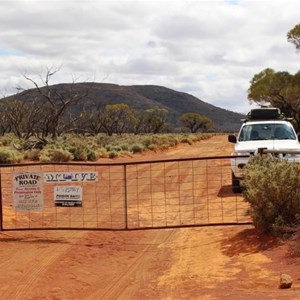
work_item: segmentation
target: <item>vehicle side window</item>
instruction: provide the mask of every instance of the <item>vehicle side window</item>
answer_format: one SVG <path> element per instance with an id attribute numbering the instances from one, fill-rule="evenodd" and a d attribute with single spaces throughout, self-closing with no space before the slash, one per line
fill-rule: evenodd
<path id="1" fill-rule="evenodd" d="M 249 126 L 244 126 L 241 131 L 239 137 L 239 141 L 246 141 L 250 138 L 246 138 L 249 137 L 249 133 L 250 135 L 248 128 L 249 130 Z"/>
<path id="2" fill-rule="evenodd" d="M 258 140 L 260 139 L 259 134 L 260 129 L 259 126 L 255 125 L 245 125 L 242 129 L 239 136 L 239 141 L 243 141 Z"/>

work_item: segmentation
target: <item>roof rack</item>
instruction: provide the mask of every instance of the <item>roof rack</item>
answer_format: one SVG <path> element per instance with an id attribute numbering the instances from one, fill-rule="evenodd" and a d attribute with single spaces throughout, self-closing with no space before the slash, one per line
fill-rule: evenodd
<path id="1" fill-rule="evenodd" d="M 246 119 L 242 119 L 241 121 L 245 122 L 253 120 L 284 120 L 285 118 L 284 114 L 282 113 L 281 112 L 279 108 L 272 107 L 266 108 L 265 107 L 261 108 L 253 109 L 247 114 Z"/>

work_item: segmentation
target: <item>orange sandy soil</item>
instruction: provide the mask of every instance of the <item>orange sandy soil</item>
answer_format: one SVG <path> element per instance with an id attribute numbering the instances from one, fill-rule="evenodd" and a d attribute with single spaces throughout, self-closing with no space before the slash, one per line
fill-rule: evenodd
<path id="1" fill-rule="evenodd" d="M 169 299 L 300 299 L 300 258 L 289 257 L 289 246 L 281 241 L 258 233 L 250 224 L 242 226 L 203 227 L 130 231 L 7 231 L 0 233 L 0 299 Z M 182 145 L 167 151 L 137 155 L 130 159 L 138 160 L 221 155 L 229 155 L 233 148 L 226 140 L 226 136 L 220 136 L 191 145 Z M 289 273 L 294 281 L 292 288 L 284 290 L 278 289 L 280 273 Z M 130 158 L 118 158 L 123 161 Z"/>

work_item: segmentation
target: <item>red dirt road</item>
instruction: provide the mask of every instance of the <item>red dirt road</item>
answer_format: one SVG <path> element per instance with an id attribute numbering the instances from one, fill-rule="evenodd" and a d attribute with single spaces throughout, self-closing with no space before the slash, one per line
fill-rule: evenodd
<path id="1" fill-rule="evenodd" d="M 288 257 L 288 246 L 268 237 L 259 235 L 252 226 L 207 227 L 119 232 L 100 231 L 17 231 L 0 233 L 0 299 L 169 299 L 300 299 L 300 259 Z M 215 137 L 191 146 L 185 145 L 160 153 L 135 156 L 134 159 L 155 159 L 191 156 L 228 155 L 233 147 L 226 142 L 226 137 Z M 293 278 L 294 282 L 291 289 L 283 290 L 278 289 L 280 273 L 289 273 Z"/>

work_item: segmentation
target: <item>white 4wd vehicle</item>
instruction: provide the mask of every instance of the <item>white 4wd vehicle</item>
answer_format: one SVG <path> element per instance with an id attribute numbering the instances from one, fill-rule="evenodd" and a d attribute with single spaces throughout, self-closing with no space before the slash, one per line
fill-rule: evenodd
<path id="1" fill-rule="evenodd" d="M 247 118 L 242 125 L 237 138 L 235 135 L 228 135 L 228 141 L 235 144 L 234 151 L 231 155 L 236 157 L 231 159 L 232 179 L 232 188 L 234 193 L 241 192 L 240 181 L 243 177 L 243 169 L 249 159 L 250 155 L 254 155 L 257 154 L 259 148 L 265 148 L 269 150 L 276 150 L 285 152 L 297 150 L 300 151 L 300 145 L 298 138 L 292 125 L 289 121 L 282 116 L 279 109 L 275 108 L 263 108 L 259 109 L 253 109 L 247 116 Z M 289 161 L 300 162 L 300 154 L 286 154 L 279 154 Z M 239 157 L 237 156 L 249 156 L 247 157 Z"/>

